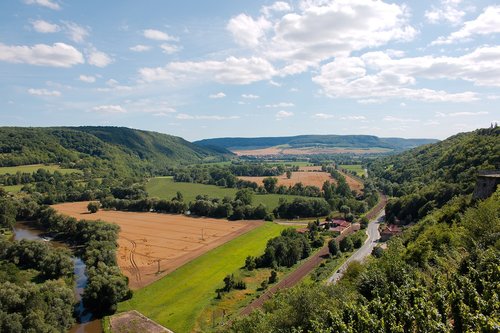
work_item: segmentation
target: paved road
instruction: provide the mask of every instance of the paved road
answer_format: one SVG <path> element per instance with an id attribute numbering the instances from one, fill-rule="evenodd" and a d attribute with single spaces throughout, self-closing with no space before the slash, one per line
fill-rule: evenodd
<path id="1" fill-rule="evenodd" d="M 346 269 L 351 262 L 356 261 L 361 262 L 370 254 L 380 238 L 379 227 L 380 222 L 384 220 L 385 216 L 385 212 L 383 208 L 379 213 L 374 219 L 370 221 L 366 230 L 368 237 L 364 244 L 343 263 L 342 265 L 327 281 L 328 284 L 334 283 L 338 281 L 344 274 Z"/>

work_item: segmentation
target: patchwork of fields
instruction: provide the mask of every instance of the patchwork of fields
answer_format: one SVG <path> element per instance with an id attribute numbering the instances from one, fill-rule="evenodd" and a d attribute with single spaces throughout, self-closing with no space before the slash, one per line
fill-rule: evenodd
<path id="1" fill-rule="evenodd" d="M 133 298 L 119 305 L 119 312 L 135 309 L 164 326 L 176 332 L 192 332 L 197 319 L 214 298 L 216 295 L 215 290 L 223 285 L 222 281 L 225 276 L 237 270 L 244 265 L 245 258 L 249 255 L 257 256 L 263 253 L 268 239 L 278 236 L 282 230 L 287 227 L 271 223 L 266 223 L 240 236 L 191 261 L 159 280 L 146 287 L 135 292 Z"/>
<path id="2" fill-rule="evenodd" d="M 74 173 L 82 173 L 82 171 L 76 169 L 62 168 L 58 165 L 52 165 L 36 164 L 34 165 L 27 165 L 7 167 L 0 167 L 0 175 L 7 174 L 16 174 L 17 172 L 26 173 L 31 173 L 35 172 L 39 169 L 43 169 L 51 172 L 58 171 L 63 174 Z"/>
<path id="3" fill-rule="evenodd" d="M 230 222 L 226 220 L 205 218 L 194 218 L 181 215 L 112 211 L 105 211 L 101 210 L 93 214 L 87 214 L 87 202 L 57 204 L 52 207 L 61 213 L 78 219 L 101 220 L 120 225 L 119 241 L 118 263 L 122 271 L 129 279 L 129 286 L 133 289 L 141 288 L 159 279 L 197 257 L 263 224 L 257 221 L 248 221 Z"/>
<path id="4" fill-rule="evenodd" d="M 146 186 L 146 189 L 150 197 L 155 197 L 165 199 L 170 199 L 176 196 L 177 190 L 183 194 L 184 200 L 186 202 L 194 201 L 197 195 L 208 195 L 209 197 L 222 199 L 226 196 L 233 198 L 238 190 L 237 189 L 220 187 L 213 185 L 208 185 L 193 183 L 174 182 L 172 177 L 158 177 L 150 179 Z M 253 197 L 253 205 L 263 204 L 271 211 L 278 206 L 279 199 L 284 198 L 290 201 L 300 196 L 287 195 L 271 194 L 259 195 L 255 194 Z"/>
<path id="5" fill-rule="evenodd" d="M 300 167 L 298 172 L 292 172 L 291 177 L 287 178 L 286 174 L 274 177 L 278 179 L 277 187 L 283 185 L 287 187 L 292 186 L 300 182 L 305 186 L 315 186 L 321 188 L 325 181 L 334 182 L 335 181 L 328 172 L 322 172 L 320 166 L 306 166 L 304 167 Z M 255 182 L 260 185 L 263 185 L 263 180 L 268 177 L 258 177 L 240 176 L 239 179 Z"/>

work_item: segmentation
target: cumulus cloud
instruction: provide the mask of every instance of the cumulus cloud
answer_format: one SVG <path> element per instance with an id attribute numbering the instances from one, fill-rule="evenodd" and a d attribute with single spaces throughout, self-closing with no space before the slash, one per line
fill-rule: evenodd
<path id="1" fill-rule="evenodd" d="M 32 4 L 41 6 L 54 10 L 58 10 L 61 8 L 59 4 L 57 2 L 50 0 L 25 0 L 25 3 L 28 4 Z"/>
<path id="2" fill-rule="evenodd" d="M 221 92 L 218 93 L 209 95 L 209 98 L 212 99 L 220 99 L 226 97 L 225 93 Z"/>
<path id="3" fill-rule="evenodd" d="M 261 38 L 265 35 L 265 31 L 272 27 L 271 23 L 263 17 L 261 17 L 255 20 L 252 17 L 245 14 L 241 14 L 237 16 L 232 18 L 231 18 L 226 28 L 232 34 L 235 41 L 237 44 L 248 47 L 254 47 L 258 45 Z"/>
<path id="4" fill-rule="evenodd" d="M 84 59 L 82 53 L 72 46 L 62 43 L 54 43 L 53 45 L 39 44 L 31 46 L 11 46 L 0 43 L 0 61 L 4 61 L 12 63 L 23 63 L 41 66 L 64 67 L 71 67 L 75 65 L 84 63 Z"/>
<path id="5" fill-rule="evenodd" d="M 462 0 L 441 0 L 440 6 L 432 6 L 430 10 L 425 10 L 425 16 L 428 22 L 435 24 L 443 21 L 448 22 L 452 24 L 459 24 L 466 13 L 463 9 L 462 2 Z"/>
<path id="6" fill-rule="evenodd" d="M 261 10 L 261 12 L 264 16 L 268 17 L 272 15 L 274 14 L 272 13 L 279 13 L 288 12 L 292 10 L 292 9 L 289 3 L 281 1 L 279 1 L 269 6 L 263 6 Z"/>
<path id="7" fill-rule="evenodd" d="M 489 114 L 489 112 L 483 111 L 480 111 L 476 112 L 458 112 L 446 113 L 438 112 L 436 113 L 436 117 L 442 117 L 440 118 L 447 117 L 455 117 L 472 116 L 476 116 L 485 115 Z"/>
<path id="8" fill-rule="evenodd" d="M 110 56 L 105 53 L 101 51 L 99 51 L 95 48 L 92 48 L 88 51 L 87 58 L 89 64 L 98 67 L 105 67 L 112 63 L 114 61 L 113 60 Z"/>
<path id="9" fill-rule="evenodd" d="M 101 105 L 92 108 L 92 111 L 100 113 L 126 113 L 126 110 L 119 105 Z"/>
<path id="10" fill-rule="evenodd" d="M 282 110 L 278 112 L 277 111 L 276 116 L 275 114 L 277 120 L 279 120 L 293 116 L 295 114 L 292 112 L 290 112 Z"/>
<path id="11" fill-rule="evenodd" d="M 77 43 L 81 43 L 85 41 L 86 37 L 88 37 L 89 33 L 89 32 L 88 28 L 86 28 L 75 23 L 71 22 L 63 22 L 64 24 L 66 33 L 71 40 Z"/>
<path id="12" fill-rule="evenodd" d="M 168 54 L 172 54 L 177 52 L 181 50 L 181 47 L 176 45 L 164 43 L 165 44 L 160 45 L 160 47 L 163 51 L 163 53 Z"/>
<path id="13" fill-rule="evenodd" d="M 317 113 L 312 117 L 320 119 L 330 119 L 335 118 L 335 116 L 330 114 L 321 113 Z"/>
<path id="14" fill-rule="evenodd" d="M 60 31 L 60 29 L 59 25 L 55 24 L 42 20 L 36 20 L 31 22 L 33 28 L 36 32 L 43 33 L 54 33 Z"/>
<path id="15" fill-rule="evenodd" d="M 177 62 L 172 62 L 163 67 L 151 68 L 147 67 L 139 69 L 139 74 L 142 80 L 148 82 L 164 80 L 174 82 L 182 80 L 198 80 L 204 78 L 220 83 L 227 84 L 247 84 L 263 80 L 269 79 L 277 73 L 273 66 L 265 59 L 256 57 L 244 58 L 229 57 L 223 61 Z"/>
<path id="16" fill-rule="evenodd" d="M 144 37 L 149 39 L 161 41 L 176 41 L 180 40 L 177 37 L 171 36 L 164 32 L 157 30 L 151 29 L 147 29 L 143 31 L 143 33 Z"/>
<path id="17" fill-rule="evenodd" d="M 94 76 L 80 75 L 79 78 L 80 81 L 88 83 L 93 83 L 97 80 L 96 79 Z"/>
<path id="18" fill-rule="evenodd" d="M 258 95 L 248 94 L 242 94 L 241 97 L 247 99 L 258 99 L 259 97 Z"/>
<path id="19" fill-rule="evenodd" d="M 477 35 L 484 35 L 500 33 L 500 6 L 489 6 L 474 20 L 468 21 L 463 24 L 462 28 L 445 37 L 443 35 L 431 43 L 431 45 L 451 44 L 460 41 L 466 41 Z"/>
<path id="20" fill-rule="evenodd" d="M 390 116 L 385 116 L 383 119 L 383 121 L 389 122 L 406 123 L 411 123 L 420 122 L 420 120 L 416 119 L 409 118 L 405 118 Z"/>
<path id="21" fill-rule="evenodd" d="M 132 47 L 130 47 L 130 51 L 131 50 L 135 52 L 145 52 L 150 50 L 151 48 L 150 46 L 138 44 Z"/>
<path id="22" fill-rule="evenodd" d="M 322 66 L 319 74 L 313 77 L 313 81 L 319 85 L 324 93 L 331 97 L 345 97 L 374 101 L 392 98 L 402 98 L 432 102 L 468 102 L 478 99 L 478 95 L 470 91 L 451 93 L 445 91 L 422 88 L 416 88 L 419 79 L 435 80 L 440 79 L 469 81 L 478 86 L 500 86 L 500 63 L 496 60 L 500 58 L 500 46 L 493 47 L 481 47 L 467 54 L 456 57 L 437 57 L 429 56 L 394 59 L 387 54 L 380 51 L 366 53 L 359 57 L 352 57 L 338 58 L 331 62 Z"/>
<path id="23" fill-rule="evenodd" d="M 29 90 L 28 88 L 28 93 L 32 95 L 39 96 L 53 96 L 57 97 L 61 96 L 61 92 L 56 90 L 38 89 L 30 88 Z"/>

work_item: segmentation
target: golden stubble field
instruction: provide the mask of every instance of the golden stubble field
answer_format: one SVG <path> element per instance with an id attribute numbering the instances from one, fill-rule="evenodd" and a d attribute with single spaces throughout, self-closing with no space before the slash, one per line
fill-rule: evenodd
<path id="1" fill-rule="evenodd" d="M 208 218 L 197 218 L 180 215 L 145 212 L 100 211 L 90 215 L 87 210 L 87 202 L 75 202 L 55 205 L 52 207 L 60 213 L 80 219 L 93 220 L 101 220 L 119 225 L 121 229 L 118 242 L 119 246 L 117 258 L 120 269 L 129 279 L 129 286 L 133 289 L 139 289 L 157 280 L 188 262 L 213 249 L 261 225 L 260 221 L 242 221 L 234 222 L 225 220 Z"/>

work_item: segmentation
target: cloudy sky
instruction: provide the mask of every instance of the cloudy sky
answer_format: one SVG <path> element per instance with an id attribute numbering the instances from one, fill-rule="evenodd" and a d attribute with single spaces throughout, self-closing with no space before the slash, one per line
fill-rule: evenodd
<path id="1" fill-rule="evenodd" d="M 190 140 L 227 136 L 251 137 L 308 134 L 371 134 L 383 136 L 444 138 L 459 132 L 487 126 L 500 119 L 500 5 L 494 1 L 455 0 L 391 2 L 366 0 L 229 1 L 203 0 L 163 1 L 159 0 L 135 1 L 5 0 L 0 2 L 0 124 L 9 126 L 100 125 L 126 126 L 178 135 Z"/>

